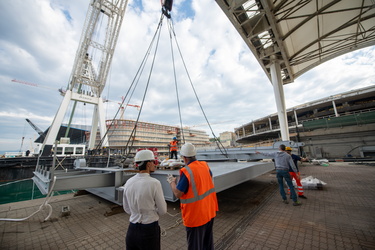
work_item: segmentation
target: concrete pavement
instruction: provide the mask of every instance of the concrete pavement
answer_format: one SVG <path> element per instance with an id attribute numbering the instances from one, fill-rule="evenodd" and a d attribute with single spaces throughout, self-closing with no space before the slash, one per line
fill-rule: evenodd
<path id="1" fill-rule="evenodd" d="M 274 172 L 268 173 L 219 193 L 218 198 L 220 211 L 215 219 L 214 230 L 215 249 L 375 249 L 375 166 L 371 165 L 336 162 L 327 167 L 305 163 L 300 167 L 301 177 L 313 176 L 327 183 L 322 190 L 304 190 L 308 200 L 301 200 L 304 205 L 296 207 L 282 203 Z M 79 196 L 69 194 L 53 197 L 49 202 L 53 209 L 52 215 L 48 221 L 43 222 L 50 211 L 46 208 L 27 220 L 18 222 L 0 221 L 0 249 L 125 249 L 125 237 L 129 216 L 122 209 L 105 200 L 90 194 Z M 159 222 L 162 229 L 162 249 L 187 249 L 185 229 L 181 222 L 178 202 L 168 202 L 168 214 L 161 217 Z M 0 218 L 24 218 L 37 211 L 44 199 L 0 205 Z M 70 214 L 64 217 L 61 210 L 69 205 Z"/>

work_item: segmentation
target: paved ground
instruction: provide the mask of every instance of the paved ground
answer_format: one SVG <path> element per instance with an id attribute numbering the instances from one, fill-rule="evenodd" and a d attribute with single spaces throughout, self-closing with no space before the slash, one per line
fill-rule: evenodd
<path id="1" fill-rule="evenodd" d="M 222 192 L 218 194 L 220 212 L 215 220 L 214 231 L 215 249 L 375 249 L 375 166 L 346 163 L 332 163 L 327 167 L 305 164 L 301 168 L 302 177 L 313 176 L 327 183 L 322 190 L 304 190 L 308 200 L 301 200 L 304 204 L 299 207 L 283 204 L 277 188 L 275 174 L 271 172 Z M 49 211 L 47 207 L 27 220 L 18 222 L 0 221 L 0 249 L 124 249 L 124 240 L 129 216 L 119 208 L 104 200 L 92 195 L 73 196 L 70 194 L 53 197 L 50 202 L 53 212 L 48 222 L 43 222 Z M 168 202 L 168 214 L 162 217 L 159 222 L 163 230 L 162 249 L 186 249 L 185 229 L 181 222 L 178 203 Z M 31 201 L 0 205 L 0 218 L 23 218 L 37 211 L 43 200 Z M 61 212 L 63 206 L 70 206 L 70 215 L 62 217 Z"/>

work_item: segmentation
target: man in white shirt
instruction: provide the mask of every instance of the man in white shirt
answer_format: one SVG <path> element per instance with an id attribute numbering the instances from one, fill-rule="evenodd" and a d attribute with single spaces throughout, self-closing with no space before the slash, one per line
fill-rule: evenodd
<path id="1" fill-rule="evenodd" d="M 155 160 L 153 152 L 149 150 L 142 150 L 137 152 L 135 157 L 135 161 L 138 165 L 139 173 L 129 179 L 124 185 L 123 200 L 123 207 L 126 213 L 130 214 L 129 222 L 130 222 L 126 236 L 126 250 L 137 249 L 151 249 L 160 250 L 160 227 L 158 223 L 159 217 L 167 212 L 167 207 L 160 181 L 150 176 L 150 173 L 155 171 Z"/>

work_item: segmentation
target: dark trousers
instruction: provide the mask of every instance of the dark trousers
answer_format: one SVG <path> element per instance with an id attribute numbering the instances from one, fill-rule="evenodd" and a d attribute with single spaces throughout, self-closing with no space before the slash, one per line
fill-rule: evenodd
<path id="1" fill-rule="evenodd" d="M 294 202 L 298 201 L 297 200 L 297 197 L 292 181 L 291 177 L 289 173 L 289 170 L 276 170 L 276 175 L 279 185 L 279 190 L 283 200 L 285 200 L 287 199 L 284 187 L 283 179 L 285 179 L 286 182 L 289 188 L 291 193 L 291 197 Z"/>
<path id="2" fill-rule="evenodd" d="M 188 250 L 212 250 L 214 249 L 213 238 L 213 228 L 214 218 L 212 218 L 209 222 L 201 226 L 197 227 L 186 227 L 187 236 Z"/>
<path id="3" fill-rule="evenodd" d="M 177 158 L 177 151 L 170 151 L 170 159 L 174 159 L 173 158 L 174 155 L 176 160 Z"/>
<path id="4" fill-rule="evenodd" d="M 128 229 L 126 236 L 126 250 L 160 250 L 160 227 L 157 221 L 150 224 L 130 223 Z"/>

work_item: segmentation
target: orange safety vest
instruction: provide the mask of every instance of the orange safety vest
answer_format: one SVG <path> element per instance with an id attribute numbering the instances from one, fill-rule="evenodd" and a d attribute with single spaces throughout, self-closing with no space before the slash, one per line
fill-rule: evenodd
<path id="1" fill-rule="evenodd" d="M 187 227 L 196 227 L 201 226 L 205 224 L 215 217 L 218 210 L 218 204 L 215 190 L 212 178 L 209 171 L 210 170 L 206 162 L 202 161 L 194 161 L 180 170 L 180 174 L 184 173 L 189 182 L 189 187 L 187 193 L 184 193 L 180 198 L 180 204 L 184 225 Z"/>
<path id="2" fill-rule="evenodd" d="M 171 141 L 170 144 L 171 144 L 170 151 L 177 151 L 178 150 L 177 143 L 179 141 Z"/>

